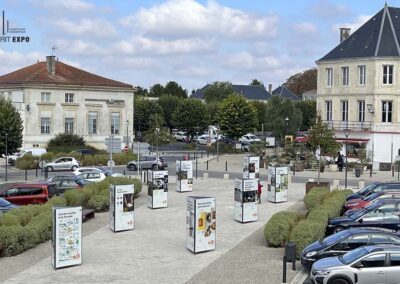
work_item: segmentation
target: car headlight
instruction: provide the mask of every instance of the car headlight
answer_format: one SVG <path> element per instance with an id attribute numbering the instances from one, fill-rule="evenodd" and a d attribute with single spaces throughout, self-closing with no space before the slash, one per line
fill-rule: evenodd
<path id="1" fill-rule="evenodd" d="M 317 254 L 317 251 L 312 251 L 308 253 L 307 252 L 306 257 L 312 257 Z"/>
<path id="2" fill-rule="evenodd" d="M 327 270 L 314 270 L 314 274 L 313 272 L 314 275 L 324 276 L 328 275 L 331 271 Z"/>

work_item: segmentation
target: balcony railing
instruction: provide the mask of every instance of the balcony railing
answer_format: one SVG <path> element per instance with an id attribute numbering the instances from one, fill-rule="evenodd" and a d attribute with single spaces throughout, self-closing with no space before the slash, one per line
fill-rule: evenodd
<path id="1" fill-rule="evenodd" d="M 325 122 L 329 127 L 329 128 L 337 130 L 343 130 L 347 129 L 355 131 L 364 131 L 371 130 L 372 122 L 370 121 L 366 121 L 362 122 L 358 121 L 334 121 L 336 120 L 328 121 L 324 120 L 324 124 Z"/>

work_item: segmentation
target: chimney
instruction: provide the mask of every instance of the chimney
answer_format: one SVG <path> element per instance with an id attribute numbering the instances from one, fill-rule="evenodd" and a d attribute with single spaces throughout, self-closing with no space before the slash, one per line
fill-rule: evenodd
<path id="1" fill-rule="evenodd" d="M 269 84 L 268 87 L 268 91 L 271 95 L 272 93 L 272 84 Z"/>
<path id="2" fill-rule="evenodd" d="M 340 43 L 341 43 L 348 38 L 350 34 L 350 30 L 352 29 L 348 28 L 340 28 Z"/>
<path id="3" fill-rule="evenodd" d="M 46 56 L 46 63 L 47 71 L 53 76 L 55 76 L 55 56 Z"/>

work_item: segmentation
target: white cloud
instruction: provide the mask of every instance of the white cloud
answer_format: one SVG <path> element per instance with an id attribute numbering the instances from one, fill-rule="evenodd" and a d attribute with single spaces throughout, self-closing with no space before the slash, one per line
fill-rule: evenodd
<path id="1" fill-rule="evenodd" d="M 349 28 L 352 30 L 349 32 L 353 33 L 355 31 L 368 21 L 372 16 L 370 15 L 358 15 L 353 22 L 348 23 L 344 23 L 336 24 L 332 26 L 331 30 L 339 35 L 339 29 L 343 27 Z"/>
<path id="2" fill-rule="evenodd" d="M 161 40 L 155 40 L 140 36 L 139 36 L 129 40 L 122 40 L 115 44 L 114 50 L 118 53 L 119 52 L 126 54 L 131 54 L 133 55 L 144 54 L 165 55 L 180 54 L 197 53 L 202 52 L 202 53 L 211 51 L 214 47 L 214 41 L 212 40 L 198 39 L 200 38 L 191 39 Z"/>
<path id="3" fill-rule="evenodd" d="M 301 34 L 304 35 L 316 34 L 318 31 L 318 30 L 317 26 L 311 23 L 305 22 L 301 22 L 303 23 L 297 23 L 293 24 L 293 28 L 295 33 Z"/>
<path id="4" fill-rule="evenodd" d="M 0 76 L 17 70 L 18 69 L 37 63 L 38 60 L 41 61 L 45 60 L 45 55 L 40 52 L 35 52 L 23 53 L 15 51 L 10 52 L 0 49 Z"/>
<path id="5" fill-rule="evenodd" d="M 89 38 L 103 38 L 114 37 L 117 33 L 113 25 L 105 20 L 96 18 L 84 18 L 77 22 L 74 22 L 65 18 L 61 19 L 56 19 L 52 22 L 53 28 L 57 28 L 58 31 L 66 33 L 73 36 L 79 36 L 79 37 L 83 36 Z"/>
<path id="6" fill-rule="evenodd" d="M 318 3 L 312 4 L 312 11 L 318 16 L 325 19 L 328 18 L 336 18 L 342 16 L 344 16 L 350 14 L 350 11 L 348 7 L 342 4 L 334 3 L 331 2 L 327 0 L 320 0 Z"/>
<path id="7" fill-rule="evenodd" d="M 79 12 L 84 12 L 89 11 L 95 8 L 95 5 L 92 3 L 80 0 L 31 0 L 34 4 L 38 6 L 49 10 L 55 11 L 59 11 L 66 12 L 64 11 Z"/>
<path id="8" fill-rule="evenodd" d="M 59 40 L 55 40 L 55 46 L 57 47 L 57 51 L 63 54 L 74 55 L 95 56 L 99 56 L 111 53 L 106 48 L 89 41 L 79 40 L 69 40 L 57 39 Z"/>
<path id="9" fill-rule="evenodd" d="M 223 6 L 214 1 L 209 1 L 205 6 L 193 0 L 169 0 L 162 4 L 147 9 L 141 8 L 137 13 L 121 19 L 120 23 L 124 26 L 135 30 L 139 29 L 144 34 L 149 36 L 176 37 L 191 37 L 199 35 L 206 35 L 216 37 L 221 37 L 238 40 L 253 38 L 253 39 L 262 38 L 262 39 L 274 37 L 276 34 L 276 26 L 278 21 L 278 17 L 271 13 L 263 16 L 249 13 L 239 10 Z"/>

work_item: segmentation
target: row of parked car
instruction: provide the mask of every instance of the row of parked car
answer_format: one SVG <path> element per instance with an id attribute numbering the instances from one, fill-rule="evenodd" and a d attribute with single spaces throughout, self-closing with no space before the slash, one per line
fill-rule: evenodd
<path id="1" fill-rule="evenodd" d="M 359 191 L 348 196 L 342 212 L 343 216 L 329 220 L 326 231 L 326 237 L 307 246 L 301 253 L 301 263 L 307 269 L 311 269 L 310 276 L 312 282 L 319 284 L 387 283 L 400 283 L 400 182 L 374 182 Z"/>
<path id="2" fill-rule="evenodd" d="M 46 202 L 55 195 L 62 195 L 68 190 L 80 189 L 89 183 L 102 181 L 108 176 L 118 177 L 124 175 L 117 173 L 112 173 L 109 169 L 101 167 L 81 167 L 83 168 L 78 168 L 71 174 L 56 175 L 42 181 L 31 183 L 17 183 L 9 185 L 0 191 L 0 212 L 4 213 L 11 209 L 21 205 L 38 204 L 42 204 Z"/>

